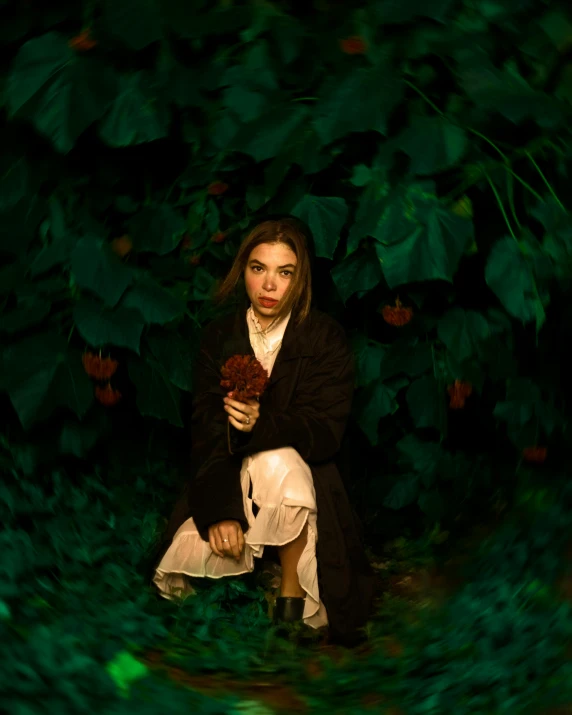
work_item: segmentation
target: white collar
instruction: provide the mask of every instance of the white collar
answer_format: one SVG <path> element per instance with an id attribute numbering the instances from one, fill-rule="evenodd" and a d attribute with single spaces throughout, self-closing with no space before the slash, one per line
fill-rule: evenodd
<path id="1" fill-rule="evenodd" d="M 259 321 L 255 314 L 251 303 L 247 313 L 247 317 L 249 329 L 249 334 L 253 334 L 261 340 L 267 349 L 273 349 L 281 342 L 291 315 L 291 312 L 270 328 L 270 330 L 263 330 Z"/>

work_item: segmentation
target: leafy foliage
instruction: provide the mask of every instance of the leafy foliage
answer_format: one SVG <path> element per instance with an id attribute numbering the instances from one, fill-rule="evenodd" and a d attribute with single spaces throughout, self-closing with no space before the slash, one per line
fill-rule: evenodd
<path id="1" fill-rule="evenodd" d="M 1 695 L 14 711 L 31 712 L 35 700 L 54 712 L 79 712 L 106 703 L 108 712 L 123 712 L 120 692 L 138 707 L 242 712 L 236 697 L 219 704 L 206 696 L 166 692 L 131 660 L 130 650 L 176 632 L 203 645 L 185 664 L 196 671 L 224 669 L 244 676 L 267 662 L 257 645 L 240 660 L 229 643 L 236 613 L 220 611 L 220 602 L 245 606 L 244 637 L 266 626 L 261 592 L 251 592 L 242 582 L 217 584 L 192 603 L 156 612 L 137 575 L 139 558 L 156 537 L 169 497 L 159 506 L 142 483 L 185 463 L 182 446 L 193 384 L 192 366 L 199 328 L 216 315 L 210 299 L 246 232 L 263 216 L 290 213 L 305 221 L 313 234 L 315 301 L 347 326 L 357 360 L 356 394 L 350 427 L 358 494 L 368 535 L 377 536 L 407 524 L 450 528 L 466 515 L 521 493 L 526 456 L 541 451 L 547 475 L 568 464 L 571 379 L 562 359 L 570 333 L 572 234 L 569 193 L 572 88 L 570 4 L 562 2 L 435 0 L 361 2 L 349 8 L 332 0 L 316 0 L 307 9 L 286 3 L 107 1 L 45 5 L 4 1 L 2 7 L 0 235 L 0 345 L 3 456 L 0 613 L 1 641 L 8 644 Z M 531 532 L 500 536 L 473 581 L 424 634 L 423 648 L 404 666 L 379 658 L 347 667 L 348 701 L 320 700 L 327 712 L 358 710 L 357 687 L 374 690 L 380 673 L 401 678 L 395 690 L 412 712 L 516 712 L 527 703 L 545 705 L 568 673 L 557 665 L 571 620 L 567 608 L 554 608 L 550 588 L 567 519 L 555 501 Z M 116 361 L 119 367 L 104 387 L 89 378 L 82 361 L 86 352 Z M 128 499 L 150 498 L 148 517 L 121 512 L 126 494 L 109 475 L 135 475 Z M 384 307 L 407 305 L 407 320 L 385 321 Z M 456 384 L 471 386 L 465 401 L 449 399 Z M 102 401 L 103 390 L 122 398 Z M 288 672 L 301 678 L 294 662 Z"/>

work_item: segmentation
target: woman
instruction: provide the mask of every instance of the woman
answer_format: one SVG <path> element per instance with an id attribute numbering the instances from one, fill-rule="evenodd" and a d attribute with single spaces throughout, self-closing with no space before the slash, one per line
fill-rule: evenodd
<path id="1" fill-rule="evenodd" d="M 276 546 L 281 563 L 282 579 L 275 614 L 277 620 L 302 620 L 314 629 L 328 625 L 330 641 L 350 645 L 360 641 L 373 600 L 373 576 L 361 542 L 360 524 L 350 505 L 334 458 L 339 449 L 351 407 L 354 384 L 354 362 L 342 328 L 333 318 L 311 307 L 311 271 L 306 239 L 297 219 L 289 218 L 259 223 L 242 242 L 232 267 L 215 297 L 222 302 L 244 285 L 245 300 L 236 313 L 214 320 L 205 328 L 196 365 L 191 438 L 191 477 L 174 509 L 160 549 L 153 580 L 164 597 L 192 592 L 185 575 L 217 578 L 252 571 L 265 546 Z M 267 388 L 259 400 L 238 401 L 220 387 L 221 367 L 232 354 L 255 354 L 271 377 Z"/>

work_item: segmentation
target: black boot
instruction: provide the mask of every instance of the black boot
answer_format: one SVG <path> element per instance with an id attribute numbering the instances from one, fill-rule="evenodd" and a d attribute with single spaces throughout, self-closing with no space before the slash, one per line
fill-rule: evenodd
<path id="1" fill-rule="evenodd" d="M 292 622 L 302 620 L 305 602 L 305 597 L 285 597 L 277 596 L 274 612 L 274 622 Z"/>

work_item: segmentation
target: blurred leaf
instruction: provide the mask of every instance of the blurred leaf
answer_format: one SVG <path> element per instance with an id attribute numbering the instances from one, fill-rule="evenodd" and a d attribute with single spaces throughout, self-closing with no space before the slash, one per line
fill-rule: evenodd
<path id="1" fill-rule="evenodd" d="M 313 236 L 316 256 L 332 259 L 339 240 L 341 230 L 347 220 L 348 208 L 344 199 L 337 197 L 322 197 L 306 195 L 295 206 L 291 211 L 292 215 L 296 216 L 308 224 Z"/>
<path id="2" fill-rule="evenodd" d="M 71 269 L 78 285 L 91 291 L 100 297 L 108 307 L 112 307 L 116 305 L 127 288 L 133 282 L 133 272 L 123 264 L 119 258 L 113 253 L 109 244 L 100 239 L 93 237 L 86 237 L 78 240 L 71 257 Z"/>
<path id="3" fill-rule="evenodd" d="M 467 139 L 465 131 L 441 116 L 433 116 L 429 117 L 415 117 L 409 126 L 396 138 L 396 145 L 411 157 L 410 171 L 417 175 L 430 175 L 450 168 L 459 162 L 465 151 L 467 143 Z"/>
<path id="4" fill-rule="evenodd" d="M 94 301 L 83 299 L 74 306 L 73 316 L 78 332 L 93 348 L 116 345 L 129 348 L 139 355 L 139 344 L 144 324 L 144 319 L 138 310 L 119 306 L 113 309 L 107 308 L 103 305 Z"/>

